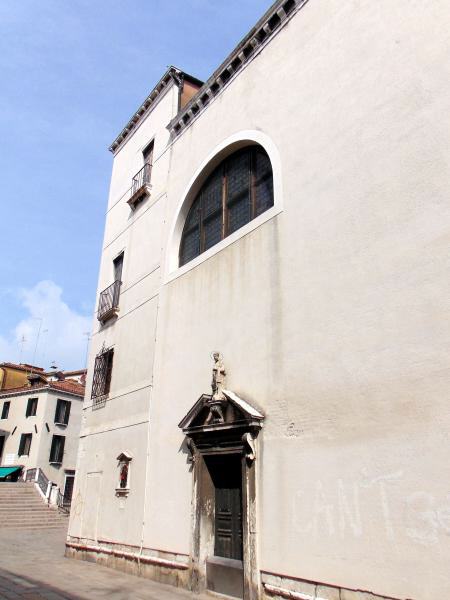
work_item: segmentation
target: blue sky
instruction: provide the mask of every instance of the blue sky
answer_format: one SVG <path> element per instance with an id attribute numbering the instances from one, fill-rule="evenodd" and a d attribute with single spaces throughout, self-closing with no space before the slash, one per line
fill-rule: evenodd
<path id="1" fill-rule="evenodd" d="M 87 336 L 94 309 L 99 260 L 112 159 L 107 147 L 169 65 L 173 64 L 201 79 L 207 78 L 272 3 L 266 0 L 92 0 L 0 0 L 0 105 L 1 157 L 0 164 L 1 198 L 0 361 L 33 361 L 47 368 L 54 359 L 60 368 L 84 367 Z M 39 344 L 35 347 L 40 327 Z"/>

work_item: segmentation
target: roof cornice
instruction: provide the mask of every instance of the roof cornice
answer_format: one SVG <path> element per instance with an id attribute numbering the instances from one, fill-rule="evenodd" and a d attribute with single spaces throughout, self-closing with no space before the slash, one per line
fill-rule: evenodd
<path id="1" fill-rule="evenodd" d="M 136 128 L 159 100 L 172 83 L 178 86 L 181 85 L 184 79 L 202 84 L 202 82 L 173 66 L 170 66 L 156 85 L 113 142 L 108 149 L 114 154 L 128 137 Z"/>
<path id="2" fill-rule="evenodd" d="M 167 127 L 171 135 L 172 140 L 178 137 L 206 108 L 210 103 L 253 58 L 262 48 L 268 44 L 288 21 L 306 4 L 308 0 L 277 0 L 212 75 L 192 98 L 170 123 Z"/>

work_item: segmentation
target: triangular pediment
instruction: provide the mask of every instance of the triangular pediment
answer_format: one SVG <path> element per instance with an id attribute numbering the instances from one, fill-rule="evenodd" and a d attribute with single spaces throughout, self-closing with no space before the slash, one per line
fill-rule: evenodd
<path id="1" fill-rule="evenodd" d="M 261 427 L 264 416 L 261 412 L 230 390 L 223 390 L 223 398 L 220 402 L 215 401 L 212 395 L 203 394 L 192 407 L 178 425 L 185 432 L 192 430 L 205 430 L 221 428 L 227 428 L 234 425 L 245 423 L 252 426 Z"/>

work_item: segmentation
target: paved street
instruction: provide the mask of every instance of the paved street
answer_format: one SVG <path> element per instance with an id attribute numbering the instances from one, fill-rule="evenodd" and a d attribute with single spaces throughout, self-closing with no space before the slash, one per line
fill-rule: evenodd
<path id="1" fill-rule="evenodd" d="M 0 599 L 21 599 L 36 600 L 40 599 L 55 600 L 69 599 L 73 600 L 106 598 L 111 599 L 181 600 L 201 600 L 206 598 L 167 586 L 90 563 L 64 558 L 64 549 L 65 529 L 29 531 L 25 530 L 2 530 L 0 538 Z"/>

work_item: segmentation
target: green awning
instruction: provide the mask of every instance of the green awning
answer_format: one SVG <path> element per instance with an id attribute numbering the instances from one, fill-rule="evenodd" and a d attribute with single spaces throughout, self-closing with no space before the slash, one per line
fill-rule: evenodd
<path id="1" fill-rule="evenodd" d="M 17 472 L 15 471 L 21 470 L 22 467 L 0 467 L 0 479 L 2 479 L 6 477 L 12 473 Z"/>

